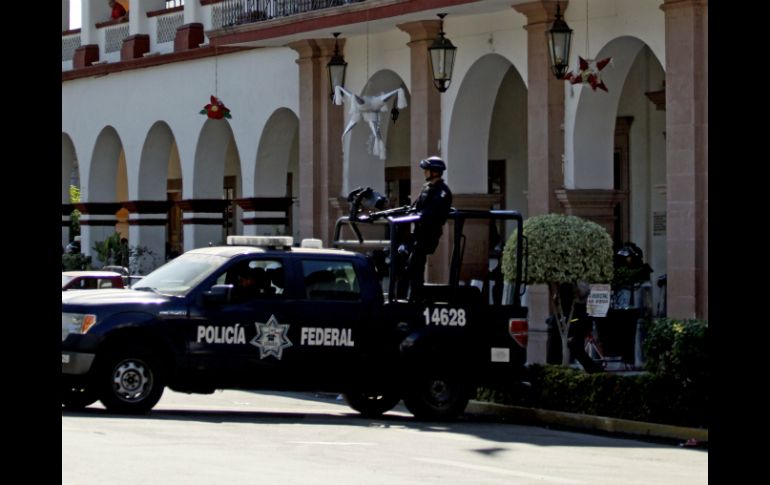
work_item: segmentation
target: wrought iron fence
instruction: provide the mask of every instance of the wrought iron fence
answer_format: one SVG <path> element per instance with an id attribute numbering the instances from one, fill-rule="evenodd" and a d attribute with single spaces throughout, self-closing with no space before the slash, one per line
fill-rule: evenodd
<path id="1" fill-rule="evenodd" d="M 225 0 L 221 5 L 221 27 L 233 26 L 250 23 L 312 11 L 360 2 L 366 0 Z"/>

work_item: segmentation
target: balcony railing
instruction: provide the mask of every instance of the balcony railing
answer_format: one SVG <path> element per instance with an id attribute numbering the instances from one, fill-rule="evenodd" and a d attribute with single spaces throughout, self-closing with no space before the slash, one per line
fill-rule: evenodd
<path id="1" fill-rule="evenodd" d="M 68 33 L 62 35 L 62 62 L 72 61 L 76 49 L 81 46 L 81 40 L 80 29 L 76 29 L 73 33 Z"/>
<path id="2" fill-rule="evenodd" d="M 219 4 L 219 11 L 215 13 L 217 17 L 213 23 L 215 28 L 227 27 L 256 22 L 339 6 L 364 1 L 366 0 L 225 0 Z"/>

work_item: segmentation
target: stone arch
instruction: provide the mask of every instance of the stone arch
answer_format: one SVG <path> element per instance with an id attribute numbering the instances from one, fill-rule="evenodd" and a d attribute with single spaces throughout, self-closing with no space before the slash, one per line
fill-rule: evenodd
<path id="1" fill-rule="evenodd" d="M 410 166 L 410 106 L 411 96 L 401 77 L 392 70 L 384 69 L 371 75 L 360 95 L 374 96 L 400 88 L 404 88 L 407 98 L 407 107 L 401 110 L 395 125 L 391 120 L 390 109 L 380 116 L 381 133 L 386 146 L 386 160 L 382 160 L 371 154 L 373 136 L 369 127 L 365 122 L 359 122 L 351 131 L 344 143 L 345 149 L 343 185 L 343 194 L 359 186 L 370 186 L 379 192 L 385 192 L 385 167 Z M 389 108 L 394 107 L 395 97 L 389 101 Z"/>
<path id="2" fill-rule="evenodd" d="M 581 189 L 610 189 L 613 185 L 613 156 L 615 124 L 618 111 L 618 105 L 624 84 L 633 63 L 645 44 L 635 37 L 623 36 L 612 40 L 599 51 L 595 58 L 600 59 L 612 56 L 612 63 L 601 71 L 601 77 L 608 89 L 608 93 L 600 90 L 592 91 L 589 87 L 576 85 L 569 88 L 578 98 L 576 111 L 573 120 L 566 120 L 567 146 L 571 148 L 572 156 L 568 153 L 566 158 L 573 161 L 565 167 L 565 185 L 570 188 Z"/>
<path id="3" fill-rule="evenodd" d="M 577 189 L 596 189 L 613 194 L 611 233 L 616 244 L 631 240 L 643 250 L 645 260 L 654 268 L 653 279 L 666 272 L 666 159 L 665 136 L 666 124 L 664 106 L 655 104 L 646 94 L 656 92 L 664 94 L 665 70 L 651 47 L 641 40 L 630 36 L 622 36 L 612 40 L 598 52 L 596 59 L 612 57 L 612 63 L 601 71 L 601 77 L 610 92 L 598 91 L 594 92 L 587 86 L 571 88 L 578 98 L 573 120 L 567 122 L 567 161 L 565 168 L 565 186 Z M 655 306 L 660 297 L 656 287 L 653 302 Z"/>
<path id="4" fill-rule="evenodd" d="M 147 134 L 142 149 L 139 164 L 138 176 L 134 181 L 136 187 L 131 192 L 136 194 L 136 198 L 140 200 L 166 200 L 167 184 L 169 176 L 169 162 L 172 155 L 172 149 L 175 149 L 175 137 L 169 125 L 163 121 L 157 121 L 152 125 Z"/>
<path id="5" fill-rule="evenodd" d="M 72 208 L 70 205 L 70 185 L 74 185 L 79 186 L 79 172 L 76 149 L 72 140 L 68 134 L 62 132 L 62 157 L 61 198 L 61 202 L 63 206 L 62 221 L 62 235 L 61 237 L 62 247 L 66 246 L 72 238 L 70 231 L 70 215 Z"/>
<path id="6" fill-rule="evenodd" d="M 254 177 L 254 196 L 286 196 L 286 185 L 281 182 L 286 181 L 288 173 L 292 171 L 292 166 L 296 177 L 296 171 L 298 156 L 299 119 L 293 111 L 284 107 L 273 112 L 266 123 L 258 147 Z"/>
<path id="7" fill-rule="evenodd" d="M 144 274 L 161 264 L 168 258 L 182 251 L 182 233 L 181 210 L 175 203 L 182 199 L 181 186 L 181 165 L 174 135 L 169 125 L 164 121 L 156 121 L 147 132 L 141 152 L 136 175 L 129 180 L 132 195 L 129 207 L 132 212 L 129 228 L 129 244 L 149 250 L 146 256 L 136 262 L 136 270 Z"/>
<path id="8" fill-rule="evenodd" d="M 118 202 L 118 197 L 117 185 L 119 176 L 119 168 L 122 164 L 125 171 L 125 156 L 121 139 L 116 130 L 111 126 L 106 126 L 97 137 L 89 166 L 88 181 L 85 187 L 82 187 L 81 198 L 84 202 Z M 123 180 L 127 179 L 124 172 L 122 176 Z M 124 161 L 121 165 L 121 157 Z"/>
<path id="9" fill-rule="evenodd" d="M 192 202 L 186 203 L 184 235 L 184 246 L 185 250 L 225 241 L 225 236 L 242 232 L 241 211 L 234 201 L 242 195 L 241 163 L 238 147 L 231 127 L 228 121 L 207 119 L 200 131 L 196 147 L 192 172 L 183 174 L 186 198 L 191 197 Z M 222 219 L 223 210 L 220 205 L 223 199 L 229 200 L 224 211 L 228 215 L 231 225 L 226 225 Z M 219 223 L 214 222 L 219 218 Z"/>
<path id="10" fill-rule="evenodd" d="M 257 152 L 255 167 L 253 193 L 255 197 L 289 197 L 296 202 L 299 196 L 299 118 L 290 108 L 282 107 L 273 112 L 268 119 L 262 132 Z M 255 225 L 255 233 L 260 234 L 268 234 L 283 233 L 285 229 L 299 241 L 299 226 L 298 221 L 299 213 L 297 203 L 292 203 L 288 215 L 291 227 L 286 228 L 282 225 Z M 254 217 L 283 217 L 284 212 L 254 212 Z"/>
<path id="11" fill-rule="evenodd" d="M 87 170 L 86 183 L 81 183 L 81 216 L 80 220 L 81 232 L 81 250 L 92 257 L 92 264 L 96 267 L 107 262 L 98 259 L 98 255 L 93 248 L 95 242 L 104 240 L 118 232 L 123 236 L 128 236 L 128 212 L 121 204 L 128 200 L 128 182 L 126 157 L 122 141 L 115 128 L 108 125 L 102 129 L 96 139 Z"/>
<path id="12" fill-rule="evenodd" d="M 455 193 L 474 194 L 489 194 L 489 169 L 494 161 L 502 166 L 503 179 L 499 181 L 504 191 L 500 206 L 507 209 L 517 210 L 526 216 L 527 210 L 526 190 L 528 177 L 527 156 L 527 88 L 518 70 L 509 60 L 498 54 L 485 54 L 474 62 L 461 82 L 451 114 L 446 155 L 448 170 L 446 178 Z"/>

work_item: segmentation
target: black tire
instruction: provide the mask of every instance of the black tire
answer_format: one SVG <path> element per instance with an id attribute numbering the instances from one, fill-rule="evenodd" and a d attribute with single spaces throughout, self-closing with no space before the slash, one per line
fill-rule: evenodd
<path id="1" fill-rule="evenodd" d="M 69 410 L 81 410 L 97 401 L 99 396 L 92 390 L 87 388 L 70 386 L 63 386 L 60 390 L 61 403 L 63 407 Z"/>
<path id="2" fill-rule="evenodd" d="M 456 373 L 446 372 L 434 372 L 419 375 L 412 378 L 408 389 L 404 397 L 405 406 L 415 417 L 422 420 L 441 421 L 452 420 L 464 412 L 470 398 L 470 387 L 464 379 Z"/>
<path id="3" fill-rule="evenodd" d="M 394 408 L 400 401 L 400 396 L 394 393 L 377 394 L 373 393 L 367 393 L 363 391 L 353 391 L 342 395 L 349 406 L 363 416 L 369 418 L 375 418 Z"/>
<path id="4" fill-rule="evenodd" d="M 100 363 L 97 380 L 97 390 L 99 398 L 108 411 L 117 413 L 136 414 L 142 414 L 150 411 L 162 396 L 165 385 L 165 373 L 158 359 L 140 349 L 120 349 L 106 356 L 104 361 Z"/>

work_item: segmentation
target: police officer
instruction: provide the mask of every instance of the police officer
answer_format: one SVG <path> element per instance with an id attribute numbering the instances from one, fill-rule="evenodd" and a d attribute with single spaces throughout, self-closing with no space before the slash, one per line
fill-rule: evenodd
<path id="1" fill-rule="evenodd" d="M 442 233 L 442 228 L 450 211 L 452 202 L 452 193 L 442 178 L 443 173 L 446 169 L 446 164 L 441 158 L 433 156 L 420 161 L 419 165 L 424 171 L 426 182 L 411 209 L 422 217 L 416 222 L 412 238 L 412 248 L 408 263 L 407 271 L 410 287 L 410 301 L 421 301 L 423 296 L 424 271 L 428 255 L 434 253 Z"/>

